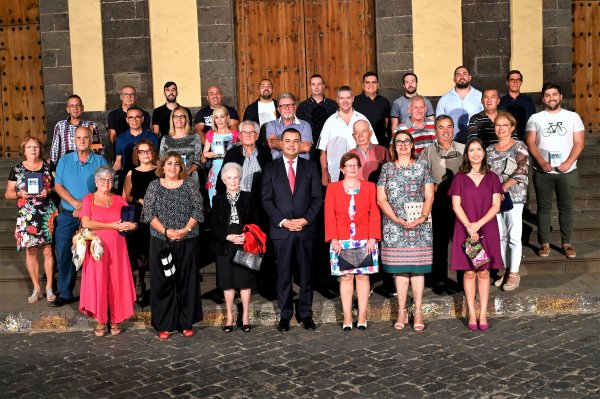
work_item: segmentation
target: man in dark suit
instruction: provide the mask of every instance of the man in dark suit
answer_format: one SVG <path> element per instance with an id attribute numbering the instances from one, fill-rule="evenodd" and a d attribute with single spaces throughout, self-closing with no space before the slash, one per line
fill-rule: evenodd
<path id="1" fill-rule="evenodd" d="M 263 174 L 262 191 L 263 206 L 270 220 L 270 237 L 273 243 L 277 260 L 277 293 L 280 312 L 279 331 L 288 331 L 293 312 L 292 257 L 296 256 L 299 271 L 300 287 L 298 313 L 305 329 L 315 330 L 315 324 L 312 317 L 312 274 L 315 240 L 317 233 L 316 218 L 322 203 L 322 194 L 319 175 L 315 163 L 298 157 L 302 135 L 295 129 L 289 128 L 283 132 L 281 140 L 283 156 L 266 166 Z"/>

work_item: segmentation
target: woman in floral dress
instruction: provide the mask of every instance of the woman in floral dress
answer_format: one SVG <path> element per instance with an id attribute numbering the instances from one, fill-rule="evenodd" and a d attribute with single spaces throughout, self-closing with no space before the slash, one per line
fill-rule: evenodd
<path id="1" fill-rule="evenodd" d="M 44 266 L 46 278 L 46 286 L 45 293 L 49 302 L 55 301 L 56 297 L 52 290 L 54 261 L 52 252 L 54 219 L 57 215 L 57 208 L 50 198 L 50 194 L 54 186 L 54 182 L 49 163 L 43 159 L 43 150 L 41 142 L 36 138 L 27 136 L 21 145 L 21 152 L 24 156 L 24 161 L 14 166 L 11 170 L 9 175 L 5 198 L 11 200 L 17 200 L 18 213 L 15 234 L 18 251 L 25 250 L 26 266 L 33 284 L 33 292 L 28 299 L 28 303 L 34 303 L 43 298 L 45 292 L 41 290 L 39 278 L 38 248 L 42 248 L 44 259 Z M 41 177 L 41 185 L 36 192 L 30 184 L 28 194 L 27 178 Z"/>
<path id="2" fill-rule="evenodd" d="M 429 220 L 434 196 L 434 183 L 431 171 L 424 160 L 416 160 L 413 136 L 405 131 L 399 131 L 394 134 L 390 147 L 392 161 L 383 166 L 377 186 L 377 201 L 384 215 L 383 222 L 383 236 L 381 254 L 383 268 L 385 272 L 394 274 L 399 306 L 397 320 L 393 327 L 400 330 L 408 324 L 407 297 L 409 282 L 412 287 L 414 306 L 414 331 L 421 331 L 425 328 L 421 309 L 424 286 L 424 273 L 430 273 L 432 269 L 432 227 Z M 411 217 L 410 207 L 420 210 L 420 214 Z"/>

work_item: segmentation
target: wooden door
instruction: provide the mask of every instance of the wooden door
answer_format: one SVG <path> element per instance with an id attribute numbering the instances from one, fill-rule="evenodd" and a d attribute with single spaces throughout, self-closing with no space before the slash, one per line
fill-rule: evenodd
<path id="1" fill-rule="evenodd" d="M 375 70 L 375 46 L 373 0 L 236 0 L 236 35 L 238 108 L 241 112 L 258 97 L 258 83 L 266 77 L 273 81 L 275 96 L 284 91 L 292 92 L 301 100 L 309 96 L 308 78 L 315 73 L 322 74 L 329 88 L 328 97 L 335 97 L 335 89 L 342 85 L 349 85 L 360 92 L 362 76 L 367 70 Z"/>
<path id="2" fill-rule="evenodd" d="M 600 133 L 600 1 L 576 1 L 572 1 L 573 17 L 573 86 L 574 106 L 575 110 L 582 118 L 587 132 Z"/>
<path id="3" fill-rule="evenodd" d="M 32 135 L 45 142 L 44 109 L 44 99 L 42 75 L 41 47 L 39 25 L 39 9 L 37 0 L 1 1 L 0 10 L 0 97 L 1 101 L 0 114 L 0 158 L 10 158 L 19 157 L 20 144 L 25 136 Z"/>

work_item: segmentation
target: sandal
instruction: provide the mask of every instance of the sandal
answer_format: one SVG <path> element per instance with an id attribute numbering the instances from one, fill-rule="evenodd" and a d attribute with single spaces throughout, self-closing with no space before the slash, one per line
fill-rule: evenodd
<path id="1" fill-rule="evenodd" d="M 94 331 L 94 335 L 97 337 L 104 337 L 106 334 L 106 326 L 104 325 L 99 325 L 101 324 L 97 325 Z"/>
<path id="2" fill-rule="evenodd" d="M 405 309 L 400 309 L 398 314 L 398 318 L 396 322 L 393 326 L 397 330 L 401 330 L 405 328 L 406 324 L 408 324 L 408 315 L 406 307 Z M 406 315 L 405 316 L 403 320 L 404 321 L 400 321 L 402 318 L 402 314 Z"/>
<path id="3" fill-rule="evenodd" d="M 28 303 L 30 303 L 31 304 L 36 302 L 43 298 L 43 294 L 38 290 L 36 290 L 34 289 L 30 297 L 28 297 Z"/>
<path id="4" fill-rule="evenodd" d="M 518 273 L 510 273 L 509 276 L 508 280 L 506 284 L 504 284 L 503 289 L 505 291 L 512 291 L 519 287 L 520 283 L 520 277 Z M 511 278 L 515 278 L 516 279 L 516 283 L 512 283 L 510 282 Z"/>
<path id="5" fill-rule="evenodd" d="M 48 303 L 49 302 L 53 302 L 56 300 L 56 296 L 53 292 L 52 288 L 50 288 L 46 290 L 46 295 Z"/>
<path id="6" fill-rule="evenodd" d="M 569 244 L 564 244 L 562 247 L 564 255 L 568 258 L 575 258 L 576 256 L 576 252 L 573 247 Z"/>
<path id="7" fill-rule="evenodd" d="M 111 336 L 116 336 L 120 334 L 121 334 L 122 330 L 119 324 L 115 323 L 116 324 L 111 325 L 111 329 L 110 332 Z"/>
<path id="8" fill-rule="evenodd" d="M 499 279 L 494 282 L 494 285 L 499 288 L 501 287 L 505 279 L 506 275 L 506 273 L 505 272 Z"/>
<path id="9" fill-rule="evenodd" d="M 425 328 L 424 321 L 423 323 L 422 311 L 420 310 L 415 310 L 414 315 L 414 319 L 413 328 L 414 330 L 419 332 L 424 330 Z M 420 316 L 421 323 L 417 323 L 417 315 L 421 315 Z"/>

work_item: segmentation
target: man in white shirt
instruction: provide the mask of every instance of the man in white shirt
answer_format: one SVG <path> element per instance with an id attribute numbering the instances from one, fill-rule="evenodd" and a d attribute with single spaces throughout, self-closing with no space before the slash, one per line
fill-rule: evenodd
<path id="1" fill-rule="evenodd" d="M 538 226 L 538 241 L 541 246 L 538 252 L 538 256 L 545 257 L 549 256 L 550 250 L 550 243 L 552 196 L 556 194 L 563 254 L 568 258 L 576 258 L 576 253 L 571 244 L 571 239 L 573 223 L 573 208 L 575 189 L 577 185 L 578 174 L 577 169 L 577 160 L 584 148 L 584 125 L 578 113 L 561 109 L 562 95 L 560 86 L 553 84 L 544 84 L 542 90 L 544 110 L 531 116 L 526 126 L 525 140 L 531 157 L 534 161 L 533 166 L 534 171 L 533 180 L 536 193 Z"/>
<path id="2" fill-rule="evenodd" d="M 322 173 L 322 185 L 327 186 L 330 182 L 334 182 L 338 181 L 340 172 L 339 165 L 342 155 L 356 147 L 355 141 L 352 135 L 354 122 L 358 120 L 364 120 L 368 122 L 366 117 L 353 109 L 353 98 L 352 89 L 348 86 L 339 86 L 337 93 L 338 111 L 329 117 L 323 126 L 317 147 L 321 151 L 320 156 L 320 162 Z M 378 144 L 377 138 L 372 134 L 371 143 Z M 369 127 L 371 131 L 373 130 L 369 122 Z"/>

